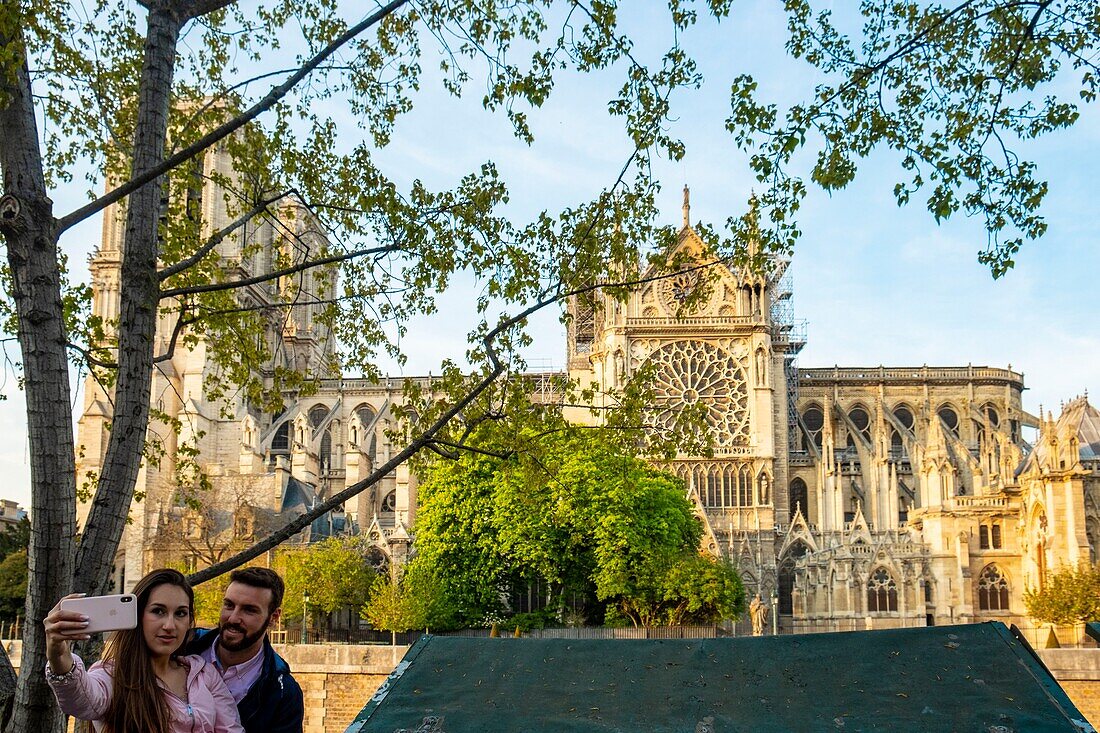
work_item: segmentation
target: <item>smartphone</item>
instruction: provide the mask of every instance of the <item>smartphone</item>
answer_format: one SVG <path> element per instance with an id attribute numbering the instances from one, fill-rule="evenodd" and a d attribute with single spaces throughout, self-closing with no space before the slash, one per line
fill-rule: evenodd
<path id="1" fill-rule="evenodd" d="M 60 605 L 61 610 L 78 612 L 88 617 L 87 633 L 94 633 L 137 628 L 137 608 L 136 597 L 132 594 L 96 596 L 63 600 Z"/>

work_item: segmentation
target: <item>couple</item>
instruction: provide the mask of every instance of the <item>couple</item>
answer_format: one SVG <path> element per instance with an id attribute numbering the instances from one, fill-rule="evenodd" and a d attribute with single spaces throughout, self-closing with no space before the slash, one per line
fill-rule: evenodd
<path id="1" fill-rule="evenodd" d="M 225 592 L 218 630 L 199 630 L 193 635 L 194 594 L 184 575 L 174 570 L 155 570 L 140 580 L 134 588 L 138 614 L 138 628 L 114 632 L 107 643 L 102 661 L 85 669 L 82 661 L 70 652 L 70 641 L 89 639 L 86 616 L 55 606 L 45 619 L 47 664 L 46 677 L 64 713 L 93 722 L 97 731 L 112 733 L 301 733 L 303 726 L 303 695 L 284 660 L 273 651 L 265 631 L 280 615 L 285 584 L 272 570 L 253 567 L 232 572 Z"/>

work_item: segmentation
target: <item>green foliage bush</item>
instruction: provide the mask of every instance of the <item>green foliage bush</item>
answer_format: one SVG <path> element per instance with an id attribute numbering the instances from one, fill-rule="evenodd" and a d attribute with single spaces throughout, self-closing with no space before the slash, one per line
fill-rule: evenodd
<path id="1" fill-rule="evenodd" d="M 738 616 L 744 609 L 744 591 L 736 572 L 727 565 L 700 557 L 698 547 L 702 531 L 679 479 L 656 469 L 602 432 L 560 425 L 552 429 L 529 432 L 527 448 L 505 458 L 476 454 L 430 464 L 423 468 L 417 529 L 418 561 L 434 568 L 454 605 L 457 622 L 473 626 L 491 614 L 507 620 L 504 600 L 511 590 L 536 582 L 552 589 L 551 616 L 562 610 L 566 596 L 590 599 L 583 612 L 590 621 L 626 619 L 637 625 L 707 623 Z"/>
<path id="2" fill-rule="evenodd" d="M 1054 573 L 1048 574 L 1041 588 L 1025 590 L 1024 599 L 1029 615 L 1041 622 L 1059 625 L 1066 625 L 1092 621 L 1100 621 L 1100 565 L 1082 563 L 1077 567 L 1065 566 Z"/>
<path id="3" fill-rule="evenodd" d="M 540 630 L 558 624 L 559 620 L 556 613 L 550 609 L 541 609 L 534 611 L 514 614 L 506 620 L 503 626 L 508 629 L 514 629 L 518 627 L 521 632 L 528 632 L 536 629 Z"/>

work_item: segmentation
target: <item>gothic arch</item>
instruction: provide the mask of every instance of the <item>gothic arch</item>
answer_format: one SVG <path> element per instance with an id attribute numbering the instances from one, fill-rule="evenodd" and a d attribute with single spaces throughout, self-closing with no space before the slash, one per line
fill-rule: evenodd
<path id="1" fill-rule="evenodd" d="M 849 420 L 853 423 L 865 440 L 870 441 L 871 437 L 871 410 L 861 402 L 856 402 L 847 409 L 847 415 Z M 848 436 L 848 444 L 851 448 L 855 446 L 855 441 L 854 436 Z"/>
<path id="2" fill-rule="evenodd" d="M 810 548 L 803 540 L 799 539 L 791 543 L 785 550 L 778 563 L 777 580 L 779 613 L 785 615 L 793 615 L 793 591 L 795 576 L 795 566 L 798 559 L 806 555 Z"/>
<path id="3" fill-rule="evenodd" d="M 271 445 L 271 451 L 282 453 L 288 452 L 290 448 L 290 421 L 288 420 L 279 425 L 276 429 L 273 435 Z"/>
<path id="4" fill-rule="evenodd" d="M 1009 612 L 1010 584 L 1008 578 L 1001 568 L 994 563 L 989 563 L 980 573 L 976 583 L 979 611 L 996 612 Z"/>
<path id="5" fill-rule="evenodd" d="M 380 537 L 372 540 L 376 543 L 367 549 L 365 556 L 366 563 L 370 566 L 380 575 L 389 573 L 392 560 L 387 547 L 383 544 L 384 540 Z"/>
<path id="6" fill-rule="evenodd" d="M 767 367 L 767 351 L 762 347 L 756 348 L 754 361 L 755 365 L 757 384 L 760 386 L 766 386 L 768 382 Z"/>
<path id="7" fill-rule="evenodd" d="M 904 402 L 896 404 L 892 409 L 891 413 L 896 421 L 905 427 L 910 431 L 914 431 L 915 419 L 915 413 L 911 406 Z M 904 447 L 904 440 L 902 434 L 895 426 L 891 424 L 891 447 L 900 449 Z"/>
<path id="8" fill-rule="evenodd" d="M 310 408 L 308 415 L 310 426 L 315 429 L 323 422 L 330 412 L 330 408 L 323 404 L 317 404 Z"/>
<path id="9" fill-rule="evenodd" d="M 822 407 L 814 402 L 806 406 L 802 412 L 802 421 L 810 435 L 810 439 L 818 448 L 822 447 L 822 439 L 824 424 L 824 413 Z"/>
<path id="10" fill-rule="evenodd" d="M 893 574 L 885 565 L 877 565 L 869 574 L 865 585 L 867 597 L 867 613 L 886 613 L 898 611 L 898 586 Z"/>
<path id="11" fill-rule="evenodd" d="M 791 517 L 794 517 L 797 511 L 801 511 L 804 518 L 808 515 L 808 488 L 806 483 L 801 477 L 796 477 L 790 482 L 789 493 L 789 512 Z"/>
<path id="12" fill-rule="evenodd" d="M 757 504 L 763 506 L 771 504 L 771 493 L 772 481 L 769 473 L 765 467 L 760 472 L 757 477 Z"/>
<path id="13" fill-rule="evenodd" d="M 1085 523 L 1086 535 L 1089 546 L 1090 560 L 1093 564 L 1100 562 L 1100 510 L 1094 497 L 1086 490 L 1085 497 Z"/>
<path id="14" fill-rule="evenodd" d="M 331 425 L 325 431 L 321 438 L 319 447 L 318 456 L 320 468 L 322 472 L 338 467 L 334 462 L 334 439 L 335 425 Z"/>
<path id="15" fill-rule="evenodd" d="M 748 464 L 741 464 L 738 473 L 738 505 L 744 507 L 753 505 L 753 481 L 752 472 Z"/>
<path id="16" fill-rule="evenodd" d="M 950 433 L 957 437 L 959 436 L 960 423 L 958 410 L 951 402 L 945 402 L 937 408 L 937 415 L 943 424 Z"/>
<path id="17" fill-rule="evenodd" d="M 368 403 L 362 403 L 355 408 L 354 413 L 358 418 L 364 429 L 369 429 L 377 418 L 378 412 L 373 406 Z"/>
<path id="18" fill-rule="evenodd" d="M 1028 532 L 1027 537 L 1030 550 L 1030 562 L 1036 573 L 1035 586 L 1042 588 L 1045 584 L 1049 566 L 1047 554 L 1049 549 L 1048 545 L 1049 539 L 1048 535 L 1049 531 L 1048 518 L 1044 506 L 1038 502 L 1033 505 L 1028 523 Z"/>

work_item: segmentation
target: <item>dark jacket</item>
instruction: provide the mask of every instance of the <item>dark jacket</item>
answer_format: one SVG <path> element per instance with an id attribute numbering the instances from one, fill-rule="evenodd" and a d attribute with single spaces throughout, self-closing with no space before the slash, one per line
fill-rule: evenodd
<path id="1" fill-rule="evenodd" d="M 302 733 L 304 714 L 303 692 L 292 676 L 289 666 L 274 650 L 265 635 L 262 653 L 264 657 L 261 675 L 238 704 L 238 711 L 246 733 Z M 217 630 L 197 629 L 185 649 L 185 654 L 201 654 L 212 645 L 217 637 Z"/>

